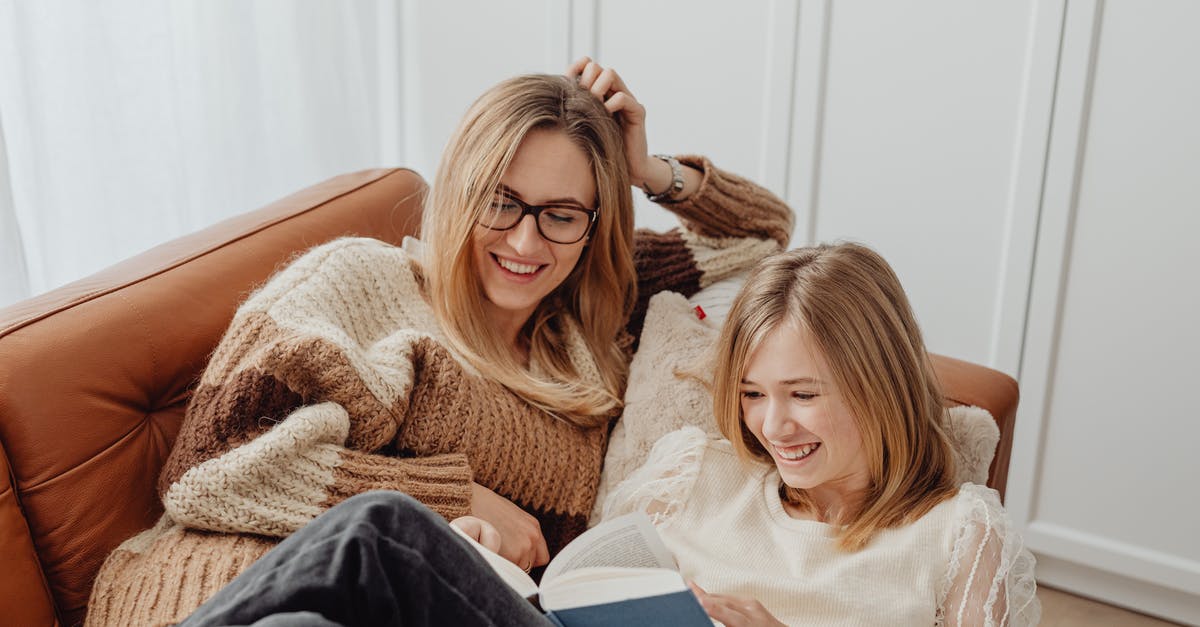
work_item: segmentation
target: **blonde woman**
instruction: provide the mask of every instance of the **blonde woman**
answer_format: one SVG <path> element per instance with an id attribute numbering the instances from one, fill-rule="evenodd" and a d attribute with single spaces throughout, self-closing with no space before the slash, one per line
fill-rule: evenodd
<path id="1" fill-rule="evenodd" d="M 502 555 L 527 571 L 541 565 L 585 526 L 595 495 L 609 424 L 620 412 L 628 363 L 649 295 L 665 288 L 690 293 L 783 247 L 790 236 L 792 213 L 779 199 L 752 183 L 716 168 L 704 158 L 658 158 L 647 153 L 644 109 L 616 73 L 585 58 L 570 67 L 569 76 L 521 76 L 492 87 L 473 104 L 448 145 L 426 200 L 421 246 L 396 247 L 368 239 L 343 239 L 317 247 L 283 269 L 241 306 L 202 376 L 158 485 L 166 513 L 158 525 L 122 545 L 105 561 L 89 604 L 88 625 L 177 622 L 279 542 L 337 504 L 371 489 L 405 493 L 445 520 L 468 516 L 486 522 Z M 631 187 L 636 185 L 679 216 L 682 228 L 666 233 L 634 232 Z"/>
<path id="2" fill-rule="evenodd" d="M 1031 556 L 1013 530 L 994 490 L 977 485 L 952 483 L 953 462 L 943 423 L 943 401 L 914 316 L 896 275 L 879 255 L 861 245 L 841 244 L 798 249 L 770 257 L 754 270 L 732 305 L 718 341 L 713 396 L 717 426 L 726 439 L 712 442 L 695 426 L 669 434 L 657 442 L 645 465 L 620 484 L 605 502 L 605 517 L 640 509 L 649 512 L 710 616 L 729 627 L 792 624 L 847 625 L 1035 625 L 1039 617 Z"/>

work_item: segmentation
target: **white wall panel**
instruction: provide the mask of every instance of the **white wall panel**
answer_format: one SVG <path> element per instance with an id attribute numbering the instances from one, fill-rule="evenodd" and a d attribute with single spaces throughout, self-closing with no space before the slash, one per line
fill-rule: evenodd
<path id="1" fill-rule="evenodd" d="M 1200 229 L 1200 75 L 1195 70 L 1200 51 L 1194 32 L 1200 21 L 1200 6 L 1193 3 L 1082 2 L 1068 5 L 1035 268 L 1021 384 L 1024 392 L 1010 486 L 1024 498 L 1009 503 L 1012 513 L 1028 527 L 1027 543 L 1047 560 L 1041 580 L 1185 622 L 1200 623 L 1200 546 L 1194 535 L 1200 524 L 1196 482 L 1200 469 L 1193 447 L 1200 435 L 1192 389 L 1200 376 L 1195 356 L 1200 349 L 1200 333 L 1195 322 L 1200 293 L 1194 273 L 1200 259 L 1194 236 Z"/>
<path id="2" fill-rule="evenodd" d="M 826 88 L 813 239 L 824 241 L 843 238 L 863 241 L 879 249 L 896 268 L 913 301 L 932 350 L 989 364 L 999 279 L 1004 269 L 1004 238 L 1021 104 L 1020 99 L 1033 8 L 1030 2 L 966 3 L 948 1 L 919 3 L 830 3 Z"/>
<path id="3" fill-rule="evenodd" d="M 471 103 L 485 90 L 506 77 L 529 72 L 562 72 L 567 64 L 560 56 L 566 51 L 563 34 L 568 27 L 563 9 L 549 0 L 517 0 L 502 2 L 483 2 L 467 0 L 403 0 L 401 17 L 402 27 L 403 106 L 406 163 L 431 181 L 446 142 Z"/>
<path id="4" fill-rule="evenodd" d="M 735 3 L 710 0 L 684 3 L 649 3 L 636 0 L 607 0 L 595 3 L 595 49 L 588 53 L 619 71 L 637 98 L 647 106 L 649 143 L 652 152 L 708 154 L 719 166 L 760 181 L 763 170 L 763 120 L 769 98 L 781 98 L 786 111 L 791 86 L 770 81 L 767 60 L 772 31 L 772 6 L 765 2 Z M 659 229 L 669 228 L 677 222 L 669 213 L 638 198 L 638 225 Z M 787 137 L 787 128 L 777 131 Z"/>

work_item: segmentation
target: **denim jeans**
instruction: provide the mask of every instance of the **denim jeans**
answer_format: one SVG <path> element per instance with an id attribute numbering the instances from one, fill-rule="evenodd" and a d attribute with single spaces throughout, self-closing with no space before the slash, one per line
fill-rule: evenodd
<path id="1" fill-rule="evenodd" d="M 323 627 L 364 625 L 545 626 L 553 624 L 497 577 L 479 555 L 450 529 L 442 518 L 410 497 L 401 493 L 380 491 L 357 495 L 330 509 L 278 545 L 210 599 L 180 625 L 186 627 L 239 625 Z"/>

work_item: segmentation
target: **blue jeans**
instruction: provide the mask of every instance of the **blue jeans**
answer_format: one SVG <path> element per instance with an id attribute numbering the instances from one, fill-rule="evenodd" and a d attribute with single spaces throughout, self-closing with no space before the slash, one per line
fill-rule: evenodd
<path id="1" fill-rule="evenodd" d="M 361 625 L 481 625 L 526 625 L 542 627 L 553 624 L 528 602 L 510 589 L 468 544 L 456 535 L 442 518 L 404 493 L 380 491 L 357 495 L 332 508 L 275 547 L 188 617 L 180 627 L 251 625 L 256 627 L 281 626 L 327 627 Z"/>

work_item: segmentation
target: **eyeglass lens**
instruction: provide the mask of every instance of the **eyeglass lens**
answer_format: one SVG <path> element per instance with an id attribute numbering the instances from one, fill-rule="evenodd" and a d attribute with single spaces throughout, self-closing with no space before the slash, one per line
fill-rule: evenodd
<path id="1" fill-rule="evenodd" d="M 529 205 L 518 199 L 498 191 L 494 196 L 490 207 L 480 218 L 481 225 L 494 230 L 505 230 L 515 227 L 526 214 L 534 214 L 540 234 L 548 240 L 558 243 L 573 243 L 582 239 L 590 226 L 591 214 L 587 211 L 567 205 Z"/>

